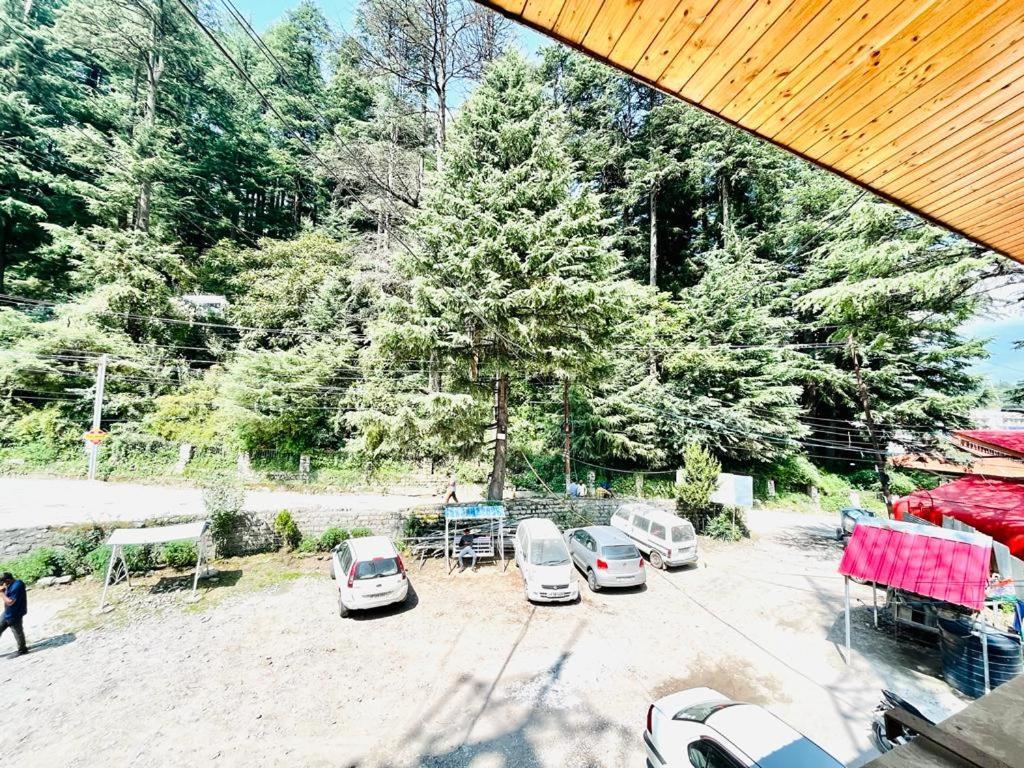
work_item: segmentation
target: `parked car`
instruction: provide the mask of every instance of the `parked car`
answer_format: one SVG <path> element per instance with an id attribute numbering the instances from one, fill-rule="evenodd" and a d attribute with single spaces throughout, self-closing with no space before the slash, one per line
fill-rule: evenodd
<path id="1" fill-rule="evenodd" d="M 650 557 L 651 564 L 656 567 L 677 566 L 696 562 L 698 558 L 697 541 L 693 526 L 687 521 L 671 513 L 646 504 L 631 503 L 620 506 L 610 520 L 612 526 L 622 531 L 633 540 L 638 548 Z"/>
<path id="2" fill-rule="evenodd" d="M 628 536 L 618 529 L 610 526 L 590 526 L 566 530 L 564 535 L 571 558 L 586 577 L 591 592 L 607 587 L 630 587 L 642 585 L 646 580 L 643 557 Z"/>
<path id="3" fill-rule="evenodd" d="M 734 702 L 718 692 L 708 688 L 696 688 L 678 692 L 659 699 L 649 707 L 644 735 L 648 766 L 655 768 L 805 768 L 842 768 L 842 764 L 813 742 L 766 710 L 756 705 Z"/>
<path id="4" fill-rule="evenodd" d="M 409 580 L 402 560 L 393 542 L 383 535 L 345 540 L 332 550 L 331 573 L 338 590 L 339 615 L 346 618 L 352 610 L 361 610 L 403 602 L 408 596 Z"/>
<path id="5" fill-rule="evenodd" d="M 852 535 L 853 530 L 857 523 L 864 519 L 876 517 L 873 511 L 867 509 L 854 507 L 846 507 L 839 510 L 840 521 L 840 525 L 836 530 L 836 539 L 841 542 L 846 538 Z"/>
<path id="6" fill-rule="evenodd" d="M 565 542 L 560 532 L 551 520 L 539 518 L 520 521 L 513 541 L 515 561 L 523 576 L 526 596 L 530 602 L 567 602 L 579 599 L 579 587 Z"/>

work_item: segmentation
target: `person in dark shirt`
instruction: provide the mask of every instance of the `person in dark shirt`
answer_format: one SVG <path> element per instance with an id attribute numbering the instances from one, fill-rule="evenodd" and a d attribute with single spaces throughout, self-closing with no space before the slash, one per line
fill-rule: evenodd
<path id="1" fill-rule="evenodd" d="M 469 529 L 464 529 L 458 541 L 458 561 L 460 568 L 460 573 L 466 569 L 465 558 L 470 558 L 472 562 L 472 568 L 476 568 L 476 553 L 473 547 L 475 537 L 470 533 Z"/>
<path id="2" fill-rule="evenodd" d="M 27 612 L 27 597 L 25 584 L 21 580 L 17 579 L 9 572 L 4 572 L 0 577 L 0 598 L 3 602 L 4 608 L 3 618 L 0 622 L 0 635 L 10 627 L 16 639 L 19 655 L 26 654 L 28 650 L 23 629 L 23 619 Z"/>

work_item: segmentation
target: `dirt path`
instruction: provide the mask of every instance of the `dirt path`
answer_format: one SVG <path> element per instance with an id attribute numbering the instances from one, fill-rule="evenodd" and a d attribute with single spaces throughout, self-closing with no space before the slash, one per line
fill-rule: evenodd
<path id="1" fill-rule="evenodd" d="M 167 578 L 156 595 L 141 587 L 98 627 L 88 628 L 98 586 L 89 583 L 31 593 L 30 640 L 51 637 L 25 658 L 0 658 L 0 690 L 6 700 L 19 702 L 20 728 L 0 730 L 0 751 L 18 766 L 166 765 L 411 767 L 416 766 L 643 766 L 641 730 L 651 698 L 687 686 L 711 685 L 732 696 L 763 704 L 854 766 L 871 754 L 866 728 L 881 685 L 892 687 L 938 717 L 963 705 L 935 675 L 934 654 L 903 648 L 870 627 L 870 593 L 858 586 L 853 665 L 844 664 L 836 644 L 842 640 L 842 581 L 834 576 L 838 549 L 826 540 L 827 520 L 768 516 L 754 521 L 756 541 L 733 545 L 705 545 L 701 566 L 669 573 L 650 572 L 645 591 L 585 593 L 581 605 L 553 607 L 526 604 L 516 568 L 482 567 L 478 572 L 448 576 L 437 561 L 410 570 L 416 595 L 409 605 L 349 620 L 337 618 L 333 589 L 322 561 L 250 559 L 224 562 L 221 580 L 196 607 L 185 606 Z"/>

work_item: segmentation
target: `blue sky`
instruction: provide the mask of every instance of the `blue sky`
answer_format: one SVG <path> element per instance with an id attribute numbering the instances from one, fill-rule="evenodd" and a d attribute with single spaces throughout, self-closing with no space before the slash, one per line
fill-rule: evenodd
<path id="1" fill-rule="evenodd" d="M 991 338 L 989 345 L 990 358 L 976 366 L 977 372 L 985 375 L 995 383 L 1024 381 L 1024 350 L 1015 350 L 1012 343 L 1024 340 L 1024 312 L 1019 311 L 1012 315 L 988 319 L 980 318 L 966 325 L 963 330 L 969 335 L 980 338 Z M 299 0 L 274 0 L 270 2 L 258 0 L 236 0 L 236 5 L 258 31 L 262 31 L 279 18 L 290 8 L 296 6 Z M 319 4 L 327 17 L 340 31 L 353 32 L 355 11 L 359 0 L 319 0 Z M 534 32 L 521 27 L 515 27 L 518 45 L 527 53 L 533 53 L 548 41 Z"/>

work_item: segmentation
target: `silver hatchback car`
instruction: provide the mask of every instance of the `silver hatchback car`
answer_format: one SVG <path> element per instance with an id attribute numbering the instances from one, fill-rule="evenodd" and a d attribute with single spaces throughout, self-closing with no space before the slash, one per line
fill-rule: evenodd
<path id="1" fill-rule="evenodd" d="M 643 558 L 635 545 L 625 533 L 611 526 L 589 526 L 567 530 L 564 534 L 571 558 L 586 577 L 591 592 L 607 587 L 630 587 L 645 584 L 646 576 Z"/>

